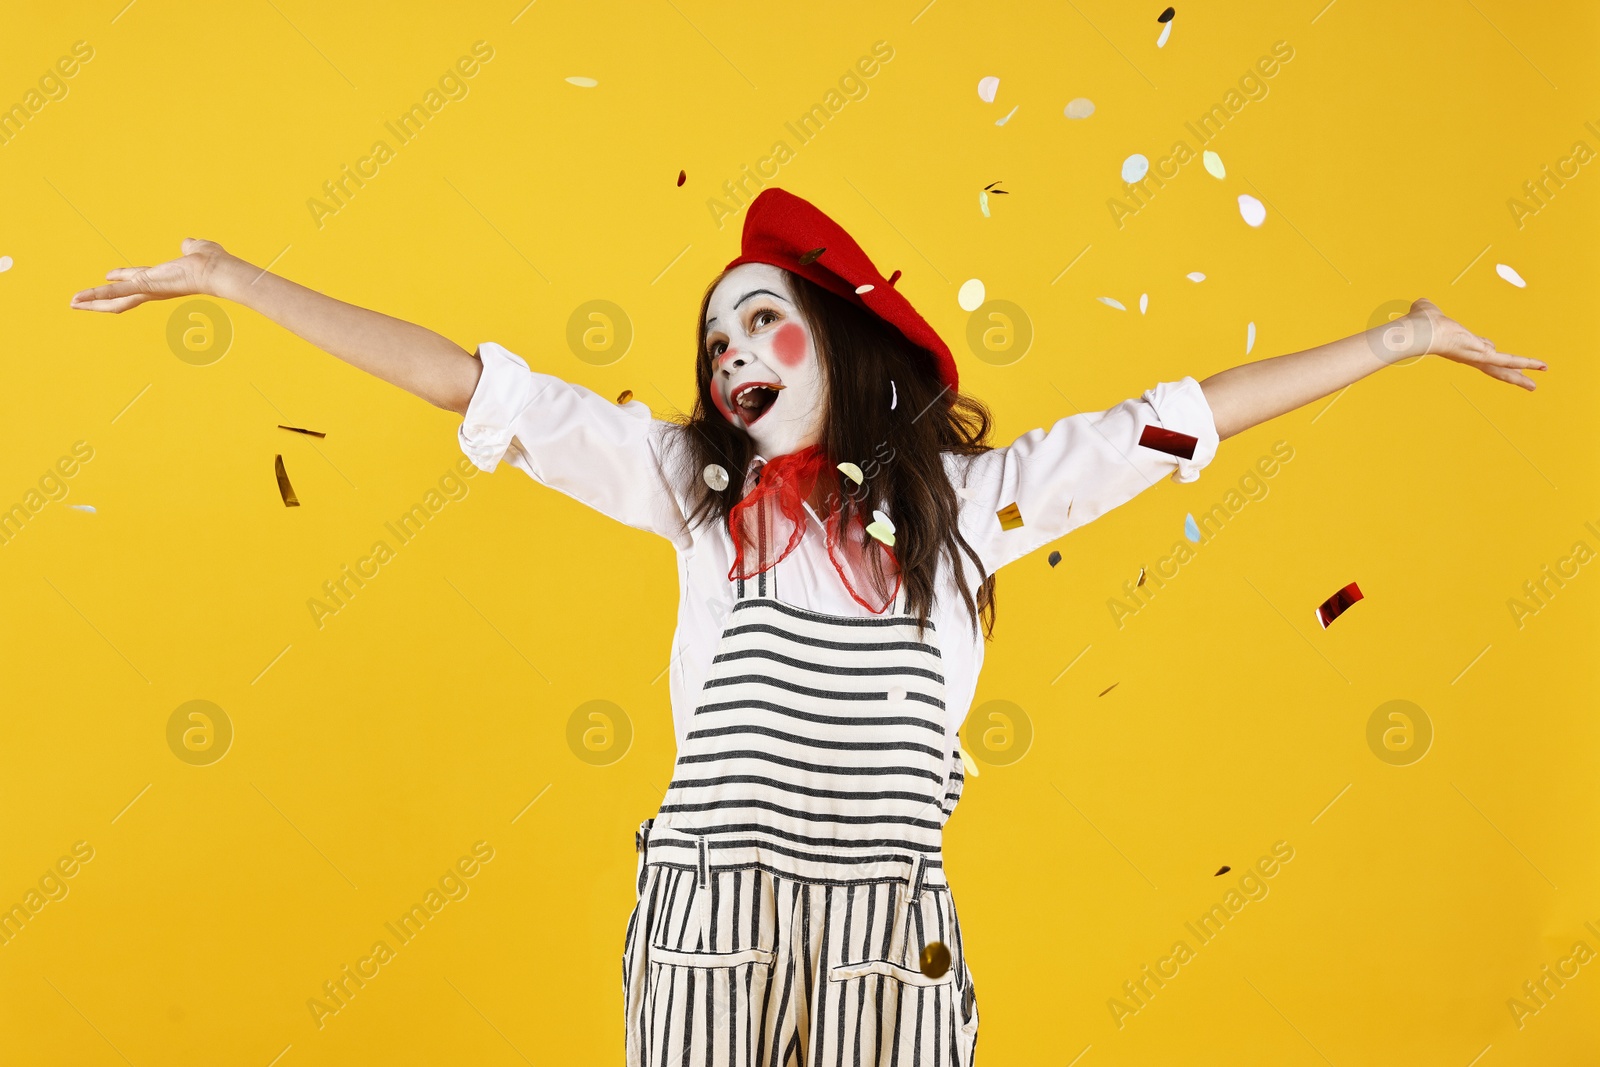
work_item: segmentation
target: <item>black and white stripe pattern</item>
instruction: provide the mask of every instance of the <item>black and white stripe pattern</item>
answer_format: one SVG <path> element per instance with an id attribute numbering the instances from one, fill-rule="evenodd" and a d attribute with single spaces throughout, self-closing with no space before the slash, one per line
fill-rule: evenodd
<path id="1" fill-rule="evenodd" d="M 898 1065 L 969 1067 L 976 1044 L 977 1006 L 942 860 L 940 838 L 964 785 L 958 753 L 946 750 L 943 675 L 931 625 L 923 633 L 908 616 L 845 618 L 810 613 L 766 596 L 764 582 L 758 596 L 735 603 L 659 814 L 639 827 L 638 901 L 629 922 L 623 964 L 629 1064 L 795 1067 Z M 934 980 L 919 971 L 920 949 L 933 940 L 948 945 L 951 970 Z"/>
<path id="2" fill-rule="evenodd" d="M 628 930 L 623 961 L 628 1064 L 682 1067 L 844 1067 L 971 1067 L 978 1023 L 976 999 L 948 886 L 925 886 L 913 901 L 899 880 L 838 884 L 790 879 L 754 867 L 711 871 L 702 883 L 699 870 L 651 862 L 648 845 L 640 857 L 642 890 Z M 940 940 L 952 953 L 951 969 L 935 980 L 918 969 L 921 945 Z"/>

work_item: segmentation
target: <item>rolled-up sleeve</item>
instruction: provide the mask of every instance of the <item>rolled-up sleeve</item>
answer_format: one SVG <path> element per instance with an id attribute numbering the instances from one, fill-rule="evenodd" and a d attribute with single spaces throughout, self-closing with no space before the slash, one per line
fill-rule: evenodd
<path id="1" fill-rule="evenodd" d="M 582 386 L 531 370 L 525 361 L 496 343 L 484 343 L 477 350 L 484 368 L 457 433 L 461 449 L 480 470 L 493 473 L 502 459 L 537 481 L 630 526 L 662 535 L 683 548 L 691 538 L 682 503 L 666 462 L 668 438 L 677 428 L 653 417 L 648 407 L 638 400 L 619 405 Z"/>
<path id="2" fill-rule="evenodd" d="M 1215 456 L 1219 439 L 1210 407 L 1196 379 L 1187 376 L 1177 382 L 1163 383 L 1103 412 L 1084 413 L 1062 418 L 1049 428 L 1030 431 L 1010 445 L 967 459 L 954 457 L 949 470 L 960 495 L 962 533 L 992 572 L 1129 500 L 1165 476 L 1176 482 L 1193 482 Z M 1188 460 L 1139 443 L 1146 426 L 1155 426 L 1196 438 L 1193 455 Z M 999 514 L 1014 504 L 1020 527 Z"/>

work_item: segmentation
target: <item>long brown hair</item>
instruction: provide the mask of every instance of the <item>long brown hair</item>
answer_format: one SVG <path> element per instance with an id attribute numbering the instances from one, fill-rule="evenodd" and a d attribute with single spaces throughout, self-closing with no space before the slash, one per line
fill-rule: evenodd
<path id="1" fill-rule="evenodd" d="M 979 400 L 941 386 L 929 355 L 879 317 L 798 275 L 784 272 L 815 341 L 827 386 L 820 445 L 829 460 L 828 476 L 838 479 L 828 500 L 846 522 L 879 509 L 895 522 L 895 552 L 907 596 L 907 611 L 925 625 L 934 603 L 940 565 L 948 565 L 975 629 L 990 637 L 994 623 L 994 580 L 958 529 L 958 498 L 944 468 L 943 454 L 975 455 L 989 450 L 990 412 Z M 714 365 L 707 355 L 705 316 L 711 296 L 726 270 L 707 286 L 696 321 L 696 402 L 683 437 L 697 494 L 689 516 L 691 523 L 727 523 L 730 510 L 743 496 L 743 475 L 754 452 L 750 437 L 718 413 L 711 399 Z M 730 475 L 728 487 L 713 491 L 697 473 L 713 463 L 722 466 Z M 867 477 L 860 487 L 833 469 L 835 463 L 855 462 Z M 969 584 L 961 557 L 969 559 L 983 577 L 976 591 Z M 877 573 L 880 592 L 887 592 L 883 574 Z"/>

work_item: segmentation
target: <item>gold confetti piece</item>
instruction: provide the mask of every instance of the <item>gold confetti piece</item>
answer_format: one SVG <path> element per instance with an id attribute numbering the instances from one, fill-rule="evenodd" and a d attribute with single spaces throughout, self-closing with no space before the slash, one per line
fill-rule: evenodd
<path id="1" fill-rule="evenodd" d="M 1146 576 L 1146 568 L 1142 566 L 1135 586 L 1141 587 L 1145 584 Z"/>
<path id="2" fill-rule="evenodd" d="M 951 955 L 947 946 L 942 942 L 934 941 L 927 944 L 921 951 L 919 963 L 921 972 L 929 978 L 940 978 L 949 971 L 951 964 Z"/>
<path id="3" fill-rule="evenodd" d="M 896 532 L 896 528 L 890 518 L 880 510 L 874 509 L 872 513 L 875 521 L 885 527 L 892 534 Z"/>
<path id="4" fill-rule="evenodd" d="M 808 265 L 815 262 L 820 256 L 826 252 L 826 247 L 819 247 L 810 250 L 800 256 L 798 261 L 800 265 Z"/>
<path id="5" fill-rule="evenodd" d="M 1118 686 L 1120 682 L 1116 683 L 1113 683 L 1113 685 L 1104 690 L 1098 695 L 1102 697 Z"/>
<path id="6" fill-rule="evenodd" d="M 684 185 L 686 181 L 686 171 L 681 170 L 677 180 L 677 185 L 680 187 Z"/>
<path id="7" fill-rule="evenodd" d="M 620 406 L 631 402 L 634 396 L 633 390 L 625 389 L 617 396 L 616 403 Z"/>
<path id="8" fill-rule="evenodd" d="M 1007 531 L 1022 527 L 1024 522 L 1017 504 L 1013 503 L 1004 507 L 996 513 L 1003 530 Z"/>
<path id="9" fill-rule="evenodd" d="M 967 776 L 974 777 L 979 777 L 979 769 L 977 763 L 963 748 L 958 745 L 957 751 L 961 761 L 964 772 Z"/>
<path id="10" fill-rule="evenodd" d="M 285 506 L 289 507 L 300 506 L 300 503 L 294 491 L 287 475 L 281 454 L 275 456 L 275 471 L 279 490 Z"/>
<path id="11" fill-rule="evenodd" d="M 713 491 L 720 492 L 726 489 L 729 484 L 729 474 L 721 465 L 711 464 L 704 468 L 702 475 L 705 482 Z"/>
<path id="12" fill-rule="evenodd" d="M 568 83 L 575 86 L 587 88 L 597 86 L 598 81 L 592 78 L 581 76 L 572 76 L 565 79 Z"/>
<path id="13" fill-rule="evenodd" d="M 91 505 L 81 504 L 68 505 L 71 508 L 87 512 L 92 514 L 97 513 L 95 507 Z"/>
<path id="14" fill-rule="evenodd" d="M 1227 865 L 1223 865 L 1216 873 L 1213 877 L 1218 877 L 1230 871 L 1231 867 Z"/>
<path id="15" fill-rule="evenodd" d="M 1070 119 L 1079 120 L 1092 116 L 1095 110 L 1095 105 L 1090 99 L 1079 97 L 1069 102 L 1064 110 L 1065 116 Z"/>
<path id="16" fill-rule="evenodd" d="M 837 464 L 837 469 L 857 485 L 863 484 L 864 480 L 864 475 L 860 468 L 855 464 L 848 462 Z"/>
<path id="17" fill-rule="evenodd" d="M 882 523 L 875 521 L 865 527 L 865 531 L 868 535 L 888 546 L 893 547 L 895 543 L 895 536 L 893 531 Z"/>
<path id="18" fill-rule="evenodd" d="M 277 424 L 278 427 L 289 431 L 324 439 L 327 435 L 323 432 Z"/>
<path id="19" fill-rule="evenodd" d="M 979 198 L 980 209 L 983 216 L 987 218 L 991 217 L 989 209 L 988 198 L 988 191 L 980 191 Z"/>
<path id="20" fill-rule="evenodd" d="M 977 92 L 981 100 L 986 103 L 993 103 L 999 86 L 999 78 L 995 76 L 985 76 L 979 80 Z"/>

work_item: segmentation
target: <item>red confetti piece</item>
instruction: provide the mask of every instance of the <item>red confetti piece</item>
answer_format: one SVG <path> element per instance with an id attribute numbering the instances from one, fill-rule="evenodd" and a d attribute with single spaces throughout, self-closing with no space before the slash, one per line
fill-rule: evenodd
<path id="1" fill-rule="evenodd" d="M 1354 604 L 1364 598 L 1356 582 L 1352 582 L 1338 591 L 1322 603 L 1317 610 L 1317 619 L 1324 630 Z"/>
<path id="2" fill-rule="evenodd" d="M 1193 458 L 1199 440 L 1195 437 L 1153 425 L 1145 425 L 1138 445 L 1188 460 Z"/>
<path id="3" fill-rule="evenodd" d="M 682 187 L 686 181 L 686 172 L 681 169 L 677 181 L 677 186 Z"/>

